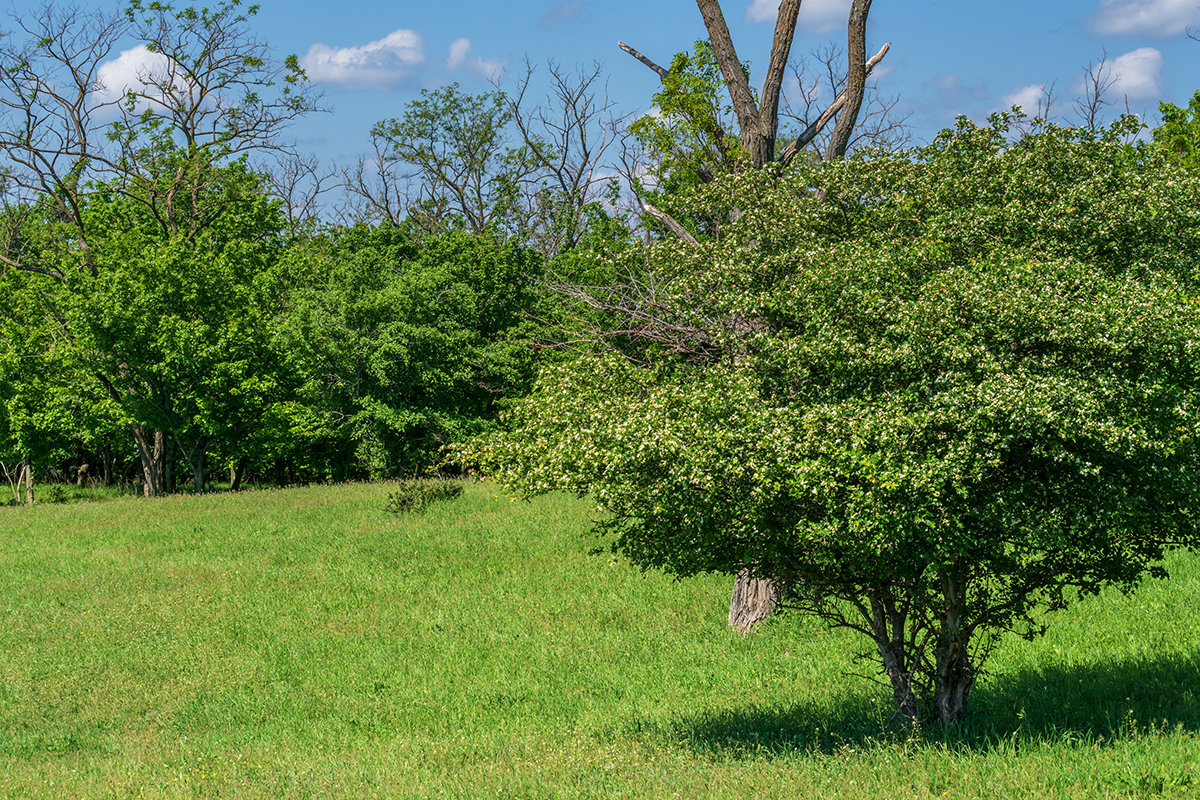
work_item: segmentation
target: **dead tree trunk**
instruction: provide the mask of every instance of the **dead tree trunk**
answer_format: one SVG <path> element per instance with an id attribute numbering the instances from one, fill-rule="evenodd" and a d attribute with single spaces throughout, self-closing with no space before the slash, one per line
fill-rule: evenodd
<path id="1" fill-rule="evenodd" d="M 715 57 L 730 95 L 741 133 L 741 142 L 755 169 L 776 161 L 785 167 L 836 117 L 837 122 L 825 155 L 827 160 L 839 159 L 845 156 L 861 108 L 868 74 L 889 50 L 887 44 L 868 62 L 865 47 L 866 25 L 872 0 L 853 0 L 847 24 L 848 60 L 845 88 L 824 113 L 781 153 L 777 155 L 778 109 L 790 50 L 794 37 L 801 0 L 782 0 L 779 6 L 768 69 L 757 106 L 745 71 L 739 59 L 718 0 L 696 0 L 706 27 Z M 757 623 L 773 612 L 779 593 L 770 578 L 752 578 L 748 570 L 742 570 L 735 579 L 728 624 L 744 633 L 753 630 Z M 698 244 L 684 226 L 659 209 L 647 205 L 645 211 L 682 240 L 692 244 Z M 620 47 L 657 73 L 662 81 L 667 79 L 669 72 L 627 44 L 619 43 Z M 719 151 L 724 133 L 718 129 L 715 134 Z"/>
<path id="2" fill-rule="evenodd" d="M 743 569 L 736 576 L 732 594 L 728 622 L 733 629 L 743 634 L 750 633 L 762 621 L 773 613 L 778 602 L 778 588 L 773 580 L 753 577 L 749 569 Z"/>

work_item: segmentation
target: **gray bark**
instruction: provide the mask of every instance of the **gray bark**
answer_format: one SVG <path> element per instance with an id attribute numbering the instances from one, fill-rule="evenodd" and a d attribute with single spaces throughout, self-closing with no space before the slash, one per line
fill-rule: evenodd
<path id="1" fill-rule="evenodd" d="M 850 11 L 848 23 L 848 66 L 844 105 L 839 113 L 833 134 L 826 153 L 826 160 L 830 161 L 843 158 L 848 147 L 859 113 L 866 87 L 867 63 L 865 44 L 865 28 L 872 0 L 854 0 Z"/>
<path id="2" fill-rule="evenodd" d="M 758 624 L 773 613 L 779 598 L 776 583 L 770 579 L 754 577 L 748 569 L 742 569 L 736 577 L 732 594 L 728 621 L 729 625 L 740 633 L 746 634 L 751 632 Z"/>
<path id="3" fill-rule="evenodd" d="M 970 628 L 963 625 L 963 617 L 966 605 L 966 587 L 964 583 L 947 576 L 942 579 L 945 608 L 935 654 L 934 703 L 942 726 L 949 726 L 961 722 L 965 717 L 966 706 L 976 675 L 971 661 L 969 648 Z"/>
<path id="4" fill-rule="evenodd" d="M 147 497 L 161 497 L 169 494 L 173 483 L 169 447 L 165 434 L 160 431 L 150 431 L 136 423 L 131 423 L 130 429 L 134 437 L 142 467 L 143 481 L 143 494 Z"/>
<path id="5" fill-rule="evenodd" d="M 35 498 L 33 486 L 33 469 L 31 463 L 27 461 L 24 467 L 24 477 L 25 483 L 26 501 L 29 506 L 35 504 Z"/>

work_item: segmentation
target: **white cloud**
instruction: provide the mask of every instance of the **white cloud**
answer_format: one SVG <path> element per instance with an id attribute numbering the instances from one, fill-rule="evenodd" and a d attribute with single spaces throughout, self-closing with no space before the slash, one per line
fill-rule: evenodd
<path id="1" fill-rule="evenodd" d="M 1189 25 L 1200 23 L 1200 5 L 1194 0 L 1101 0 L 1100 5 L 1089 15 L 1088 26 L 1094 34 L 1139 34 L 1163 37 L 1182 35 Z"/>
<path id="2" fill-rule="evenodd" d="M 300 61 L 312 81 L 338 84 L 351 88 L 387 89 L 397 86 L 408 80 L 425 62 L 422 37 L 414 31 L 399 29 L 378 40 L 359 47 L 333 48 L 320 43 L 314 44 Z"/>
<path id="3" fill-rule="evenodd" d="M 543 27 L 552 25 L 568 19 L 576 15 L 587 6 L 587 0 L 565 0 L 543 16 L 539 24 Z"/>
<path id="4" fill-rule="evenodd" d="M 1040 107 L 1046 100 L 1046 86 L 1042 84 L 1034 84 L 1019 88 L 1005 95 L 1001 101 L 1001 109 L 1008 110 L 1015 106 L 1020 107 L 1028 116 L 1033 116 L 1039 113 Z"/>
<path id="5" fill-rule="evenodd" d="M 448 57 L 446 63 L 447 67 L 451 69 L 456 69 L 464 62 L 471 48 L 471 41 L 467 38 L 459 38 L 450 45 Z"/>
<path id="6" fill-rule="evenodd" d="M 757 22 L 775 21 L 778 12 L 779 0 L 753 0 L 747 8 L 747 18 L 752 21 Z"/>
<path id="7" fill-rule="evenodd" d="M 459 38 L 450 45 L 446 66 L 452 70 L 462 68 L 474 73 L 490 81 L 499 78 L 507 61 L 503 59 L 468 58 L 471 48 L 471 41 L 467 38 Z"/>
<path id="8" fill-rule="evenodd" d="M 1155 48 L 1146 47 L 1135 50 L 1113 59 L 1109 66 L 1112 80 L 1111 93 L 1131 98 L 1156 98 L 1161 94 L 1159 83 L 1162 73 L 1164 61 L 1162 54 Z"/>
<path id="9" fill-rule="evenodd" d="M 98 69 L 94 95 L 96 99 L 102 102 L 118 101 L 131 91 L 154 95 L 159 92 L 147 91 L 147 86 L 152 86 L 168 79 L 170 63 L 167 57 L 160 53 L 151 52 L 145 45 L 139 45 L 131 49 L 123 51 L 114 59 L 101 64 Z"/>
<path id="10" fill-rule="evenodd" d="M 797 26 L 814 33 L 828 33 L 846 24 L 852 0 L 807 0 L 801 4 Z M 777 18 L 779 0 L 752 0 L 747 9 L 747 19 L 757 22 L 774 22 Z"/>

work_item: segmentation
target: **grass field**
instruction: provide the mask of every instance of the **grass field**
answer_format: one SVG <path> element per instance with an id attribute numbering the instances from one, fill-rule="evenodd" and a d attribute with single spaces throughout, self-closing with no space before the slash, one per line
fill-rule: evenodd
<path id="1" fill-rule="evenodd" d="M 1110 592 L 1055 615 L 1045 639 L 1004 641 L 974 697 L 972 721 L 954 734 L 883 735 L 880 726 L 891 710 L 886 690 L 850 673 L 854 639 L 797 617 L 774 620 L 758 635 L 740 638 L 724 626 L 730 580 L 719 577 L 677 582 L 589 552 L 586 503 L 562 496 L 515 504 L 482 483 L 420 516 L 384 514 L 387 485 L 359 485 L 0 509 L 0 798 L 383 797 L 576 797 L 1091 798 L 1200 796 L 1200 559 L 1176 556 L 1171 581 L 1147 584 L 1131 597 Z"/>

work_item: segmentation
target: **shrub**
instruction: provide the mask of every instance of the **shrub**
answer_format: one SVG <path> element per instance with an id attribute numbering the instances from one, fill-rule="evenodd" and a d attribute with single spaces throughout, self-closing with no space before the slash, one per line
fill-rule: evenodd
<path id="1" fill-rule="evenodd" d="M 464 489 L 460 483 L 437 479 L 433 480 L 423 479 L 403 479 L 398 482 L 396 490 L 389 493 L 385 509 L 389 513 L 419 513 L 434 503 L 451 500 L 459 496 Z"/>

